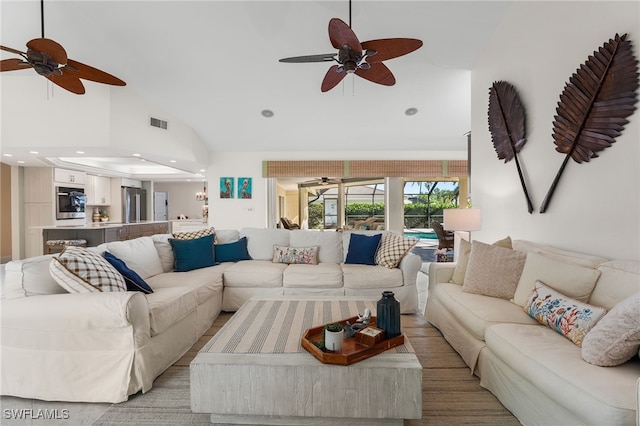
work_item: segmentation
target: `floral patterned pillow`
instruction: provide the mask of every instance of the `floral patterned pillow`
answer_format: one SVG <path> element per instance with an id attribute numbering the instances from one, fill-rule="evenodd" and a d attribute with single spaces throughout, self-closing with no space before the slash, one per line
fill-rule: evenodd
<path id="1" fill-rule="evenodd" d="M 529 315 L 540 323 L 549 327 L 567 338 L 580 347 L 585 336 L 589 331 L 606 313 L 606 309 L 587 304 L 568 297 L 548 287 L 541 282 L 542 281 L 537 281 L 524 309 Z"/>
<path id="2" fill-rule="evenodd" d="M 274 245 L 273 263 L 302 264 L 318 264 L 318 246 L 308 247 L 302 247 L 300 248 Z"/>

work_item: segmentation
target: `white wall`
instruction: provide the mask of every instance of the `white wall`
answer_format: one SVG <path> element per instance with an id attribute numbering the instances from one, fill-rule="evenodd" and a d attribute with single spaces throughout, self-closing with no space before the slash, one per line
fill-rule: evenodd
<path id="1" fill-rule="evenodd" d="M 168 208 L 169 220 L 176 220 L 178 215 L 183 214 L 190 219 L 202 219 L 202 206 L 206 203 L 196 200 L 195 196 L 197 192 L 203 191 L 203 182 L 154 182 L 153 191 L 160 192 L 168 192 Z M 148 215 L 149 220 L 153 218 L 153 209 L 151 203 L 151 209 Z M 209 187 L 206 192 L 210 193 Z"/>
<path id="2" fill-rule="evenodd" d="M 209 224 L 220 229 L 239 229 L 243 227 L 267 227 L 267 202 L 266 179 L 262 179 L 262 162 L 268 160 L 445 160 L 466 160 L 466 152 L 456 151 L 379 151 L 294 152 L 215 152 L 210 155 L 210 165 L 207 172 L 209 192 Z M 220 177 L 236 177 L 236 193 L 237 191 L 237 177 L 253 177 L 253 198 L 249 200 L 237 199 L 220 199 L 218 191 Z M 461 138 L 466 139 L 462 134 Z"/>
<path id="3" fill-rule="evenodd" d="M 552 124 L 559 96 L 569 78 L 588 56 L 616 34 L 627 33 L 634 46 L 636 58 L 640 57 L 640 7 L 638 2 L 514 2 L 472 72 L 472 178 L 471 187 L 474 207 L 482 208 L 483 219 L 482 230 L 472 234 L 474 239 L 490 242 L 505 236 L 542 242 L 568 249 L 615 258 L 640 259 L 640 130 L 640 111 L 636 111 L 615 144 L 602 152 L 588 163 L 578 164 L 570 160 L 546 213 L 539 214 L 540 206 L 564 158 L 563 154 L 556 152 L 552 136 Z M 520 160 L 525 170 L 527 186 L 535 208 L 533 215 L 528 214 L 525 200 L 519 181 L 514 160 L 507 164 L 496 158 L 487 124 L 488 90 L 495 80 L 506 80 L 516 87 L 527 111 L 527 143 L 520 153 Z"/>

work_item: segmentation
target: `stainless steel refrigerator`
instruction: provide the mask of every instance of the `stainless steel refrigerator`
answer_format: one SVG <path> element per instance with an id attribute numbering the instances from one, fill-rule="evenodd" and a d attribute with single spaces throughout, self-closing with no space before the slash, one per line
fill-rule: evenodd
<path id="1" fill-rule="evenodd" d="M 124 223 L 133 223 L 147 220 L 146 207 L 146 189 L 130 187 L 122 187 L 122 219 Z"/>

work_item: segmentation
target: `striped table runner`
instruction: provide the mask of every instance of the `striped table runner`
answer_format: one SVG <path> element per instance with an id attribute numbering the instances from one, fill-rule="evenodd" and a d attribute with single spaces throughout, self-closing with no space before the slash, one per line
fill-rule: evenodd
<path id="1" fill-rule="evenodd" d="M 200 352 L 217 353 L 240 353 L 275 354 L 308 353 L 300 344 L 302 335 L 307 329 L 354 316 L 363 314 L 365 308 L 369 308 L 374 316 L 376 311 L 376 301 L 346 300 L 286 300 L 248 300 L 221 329 L 203 348 Z M 411 353 L 415 352 L 406 338 L 405 343 L 386 352 L 395 353 Z"/>

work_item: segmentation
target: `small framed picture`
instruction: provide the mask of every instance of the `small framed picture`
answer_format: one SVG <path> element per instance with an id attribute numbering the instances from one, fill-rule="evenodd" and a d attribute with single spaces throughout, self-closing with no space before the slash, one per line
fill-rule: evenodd
<path id="1" fill-rule="evenodd" d="M 242 199 L 252 199 L 252 178 L 248 177 L 238 177 L 238 191 L 237 198 Z"/>
<path id="2" fill-rule="evenodd" d="M 225 198 L 227 199 L 234 198 L 234 177 L 220 177 L 220 198 Z"/>

